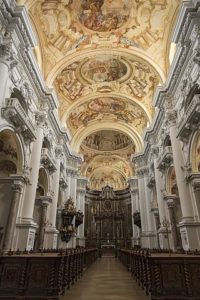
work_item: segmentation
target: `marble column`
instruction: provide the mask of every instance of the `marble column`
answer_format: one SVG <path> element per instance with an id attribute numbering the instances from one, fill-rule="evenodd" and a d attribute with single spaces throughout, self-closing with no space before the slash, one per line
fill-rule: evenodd
<path id="1" fill-rule="evenodd" d="M 14 181 L 12 185 L 12 190 L 13 192 L 11 204 L 9 214 L 8 220 L 5 233 L 3 247 L 6 251 L 10 249 L 11 248 L 12 249 L 13 244 L 13 240 L 16 224 L 17 214 L 18 210 L 23 187 L 24 186 L 24 182 L 20 180 L 14 180 Z"/>
<path id="2" fill-rule="evenodd" d="M 167 237 L 170 233 L 168 228 L 166 228 L 166 222 L 168 222 L 165 209 L 165 205 L 163 191 L 164 187 L 163 186 L 163 177 L 164 175 L 159 171 L 158 166 L 158 162 L 159 148 L 159 146 L 152 147 L 152 152 L 154 156 L 154 171 L 155 177 L 156 191 L 158 207 L 159 215 L 159 222 L 160 220 L 159 228 L 157 232 L 158 236 L 158 242 L 159 246 L 161 249 L 170 247 L 169 246 L 169 241 Z"/>
<path id="3" fill-rule="evenodd" d="M 139 201 L 140 210 L 141 224 L 141 246 L 146 248 L 148 246 L 147 244 L 146 237 L 146 233 L 148 230 L 147 218 L 147 214 L 145 200 L 145 195 L 144 178 L 144 169 L 137 171 L 138 179 Z"/>
<path id="4" fill-rule="evenodd" d="M 173 199 L 173 195 L 170 199 L 170 196 L 168 196 L 167 204 L 169 211 L 170 220 L 171 226 L 171 232 L 172 236 L 173 248 L 175 250 L 180 249 L 182 248 L 180 236 L 179 229 L 177 227 L 177 222 L 175 212 L 176 205 L 175 202 L 176 201 L 178 200 Z"/>
<path id="5" fill-rule="evenodd" d="M 185 164 L 181 147 L 180 143 L 176 136 L 177 136 L 176 128 L 177 112 L 172 110 L 167 112 L 167 119 L 169 128 L 171 143 L 172 144 L 173 158 L 176 175 L 177 180 L 177 184 L 179 193 L 183 220 L 185 222 L 189 221 L 189 222 L 193 221 L 194 214 L 193 210 L 192 203 L 189 191 L 189 187 L 186 183 L 185 178 L 184 166 Z"/>
<path id="6" fill-rule="evenodd" d="M 56 161 L 56 170 L 54 174 L 53 175 L 52 185 L 53 187 L 53 193 L 52 202 L 49 208 L 50 209 L 49 220 L 49 225 L 47 229 L 46 227 L 45 238 L 45 247 L 50 248 L 57 248 L 57 243 L 58 231 L 56 228 L 56 224 L 57 208 L 59 193 L 59 189 L 60 169 L 60 153 L 58 157 L 58 149 L 55 151 L 57 151 L 56 156 L 57 156 Z"/>
<path id="7" fill-rule="evenodd" d="M 47 117 L 46 112 L 42 111 L 36 114 L 37 128 L 36 139 L 33 143 L 30 161 L 29 167 L 30 169 L 30 183 L 31 184 L 27 185 L 22 209 L 21 224 L 17 224 L 20 231 L 18 244 L 20 248 L 24 249 L 25 248 L 31 249 L 34 245 L 34 237 L 32 238 L 32 242 L 30 243 L 29 235 L 34 236 L 37 228 L 37 224 L 33 221 L 33 215 L 35 203 L 36 193 L 38 181 L 39 171 L 40 166 L 41 152 L 43 140 L 43 127 L 45 123 Z"/>
<path id="8" fill-rule="evenodd" d="M 134 248 L 134 245 L 139 245 L 140 241 L 140 228 L 134 224 L 134 220 L 133 215 L 135 212 L 139 212 L 139 202 L 138 198 L 139 198 L 138 184 L 138 180 L 136 177 L 132 177 L 128 179 L 128 181 L 130 188 L 131 200 L 132 218 L 132 229 L 133 233 L 132 240 L 132 245 Z"/>
<path id="9" fill-rule="evenodd" d="M 83 214 L 84 218 L 85 216 L 85 203 L 86 187 L 88 180 L 87 178 L 83 177 L 78 177 L 77 180 L 77 210 L 80 210 Z M 85 221 L 83 217 L 83 224 L 81 224 L 78 228 L 78 232 L 77 236 L 79 240 L 79 246 L 85 246 L 85 240 L 84 229 Z"/>
<path id="10" fill-rule="evenodd" d="M 189 186 L 185 179 L 185 171 L 184 167 L 185 163 L 180 143 L 177 137 L 176 124 L 177 118 L 177 114 L 175 110 L 168 110 L 166 114 L 167 126 L 168 124 L 172 148 L 174 165 L 175 169 L 177 184 L 179 193 L 180 203 L 182 214 L 182 219 L 179 224 L 182 242 L 183 247 L 185 250 L 192 249 L 200 249 L 200 244 L 199 240 L 200 238 L 200 224 L 195 222 L 194 212 L 192 200 L 190 195 Z"/>
<path id="11" fill-rule="evenodd" d="M 40 206 L 40 218 L 38 234 L 38 249 L 43 249 L 44 247 L 44 240 L 46 227 L 47 221 L 47 211 L 49 203 L 53 202 L 52 201 L 52 198 L 47 196 L 41 196 L 41 197 L 37 199 L 37 201 Z"/>

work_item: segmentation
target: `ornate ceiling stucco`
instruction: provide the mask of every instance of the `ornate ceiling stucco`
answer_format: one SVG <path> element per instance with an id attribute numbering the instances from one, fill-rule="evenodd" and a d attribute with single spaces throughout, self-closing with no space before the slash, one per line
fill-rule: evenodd
<path id="1" fill-rule="evenodd" d="M 112 186 L 116 189 L 124 189 L 127 185 L 126 178 L 133 175 L 133 167 L 130 163 L 130 155 L 135 152 L 135 146 L 132 140 L 128 136 L 117 131 L 109 130 L 102 130 L 90 135 L 82 142 L 81 147 L 81 152 L 83 153 L 85 160 L 81 170 L 83 175 L 89 178 L 90 187 L 96 189 L 101 189 L 107 182 L 108 178 L 101 178 L 101 175 L 103 175 L 107 172 L 112 182 Z"/>
<path id="2" fill-rule="evenodd" d="M 142 133 L 149 125 L 154 114 L 152 103 L 153 96 L 157 86 L 164 83 L 169 65 L 169 58 L 170 36 L 180 0 L 29 0 L 25 1 L 38 37 L 42 60 L 42 70 L 48 86 L 54 86 L 57 92 L 60 104 L 59 111 L 60 118 L 71 134 L 71 146 L 74 151 L 82 152 L 85 158 L 81 170 L 82 174 L 89 177 L 91 188 L 98 189 L 108 183 L 116 189 L 125 188 L 127 177 L 132 175 L 134 169 L 129 160 L 130 154 L 142 150 Z M 120 137 L 123 141 L 127 140 L 128 145 L 117 149 L 116 136 Z"/>

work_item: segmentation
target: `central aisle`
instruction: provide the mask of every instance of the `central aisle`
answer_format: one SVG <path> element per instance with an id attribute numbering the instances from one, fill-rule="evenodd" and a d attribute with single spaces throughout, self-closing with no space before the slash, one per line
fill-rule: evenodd
<path id="1" fill-rule="evenodd" d="M 118 260 L 114 258 L 110 257 L 103 257 L 96 262 L 86 271 L 81 279 L 68 291 L 67 291 L 65 296 L 60 298 L 63 300 L 68 300 L 66 299 L 75 300 L 148 300 L 149 298 L 145 296 L 144 292 L 141 289 L 131 277 L 130 274 Z"/>

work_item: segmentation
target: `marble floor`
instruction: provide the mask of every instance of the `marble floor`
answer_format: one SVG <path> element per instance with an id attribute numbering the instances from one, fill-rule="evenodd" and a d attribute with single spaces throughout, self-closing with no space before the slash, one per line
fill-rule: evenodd
<path id="1" fill-rule="evenodd" d="M 66 299 L 75 300 L 147 300 L 149 299 L 131 277 L 130 274 L 118 260 L 112 257 L 103 257 L 96 262 L 85 272 L 83 276 L 70 290 L 65 293 L 67 294 L 59 299 L 62 300 L 68 300 Z"/>

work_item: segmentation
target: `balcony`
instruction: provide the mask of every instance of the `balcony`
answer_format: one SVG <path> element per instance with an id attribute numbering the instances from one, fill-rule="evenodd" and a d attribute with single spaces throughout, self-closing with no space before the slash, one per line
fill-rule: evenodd
<path id="1" fill-rule="evenodd" d="M 200 122 L 200 95 L 195 95 L 192 100 L 185 112 L 185 113 L 178 125 L 178 133 L 177 137 L 184 141 L 188 141 L 189 138 L 193 130 L 195 130 L 199 128 Z"/>
<path id="2" fill-rule="evenodd" d="M 166 146 L 163 150 L 158 161 L 158 168 L 160 171 L 164 171 L 167 167 L 169 167 L 171 163 L 173 160 L 173 156 L 172 147 L 170 146 Z"/>
<path id="3" fill-rule="evenodd" d="M 51 152 L 46 148 L 42 148 L 41 153 L 41 163 L 45 169 L 46 169 L 51 173 L 55 172 L 56 170 L 56 163 L 53 157 L 52 156 Z"/>
<path id="4" fill-rule="evenodd" d="M 15 126 L 17 131 L 21 133 L 25 140 L 26 141 L 32 142 L 36 137 L 35 136 L 35 128 L 29 117 L 27 113 L 21 105 L 18 99 L 16 98 L 7 98 L 6 101 L 6 106 L 1 108 L 2 113 L 2 117 L 6 119 L 7 121 Z"/>

